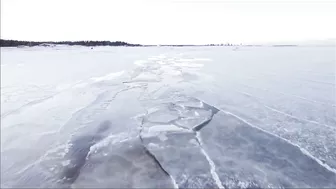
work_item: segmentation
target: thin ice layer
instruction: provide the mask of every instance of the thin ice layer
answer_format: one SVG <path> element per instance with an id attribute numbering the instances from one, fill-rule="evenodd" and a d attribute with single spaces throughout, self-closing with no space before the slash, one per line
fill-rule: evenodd
<path id="1" fill-rule="evenodd" d="M 219 112 L 208 125 L 200 131 L 205 150 L 206 150 L 215 163 L 217 172 L 221 181 L 224 186 L 229 188 L 264 187 L 307 187 L 311 188 L 322 187 L 332 187 L 336 185 L 336 176 L 335 174 L 301 151 L 301 149 L 273 135 L 264 132 L 251 126 L 231 115 Z"/>
<path id="2" fill-rule="evenodd" d="M 160 140 L 159 136 L 149 137 L 143 137 L 143 144 L 153 155 L 155 157 L 166 172 L 173 177 L 179 188 L 218 188 L 215 181 L 212 176 L 209 163 L 204 155 L 201 150 L 194 133 L 190 132 L 185 132 L 181 133 L 174 132 L 176 133 L 166 133 L 166 140 Z"/>

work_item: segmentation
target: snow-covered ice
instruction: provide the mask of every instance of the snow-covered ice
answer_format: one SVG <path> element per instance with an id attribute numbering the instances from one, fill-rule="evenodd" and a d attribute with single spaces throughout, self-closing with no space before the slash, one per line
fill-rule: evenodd
<path id="1" fill-rule="evenodd" d="M 75 46 L 57 46 L 53 47 L 1 48 L 1 187 L 106 188 L 251 188 L 336 188 L 336 65 L 335 47 L 319 46 L 275 47 L 97 47 L 93 49 Z"/>

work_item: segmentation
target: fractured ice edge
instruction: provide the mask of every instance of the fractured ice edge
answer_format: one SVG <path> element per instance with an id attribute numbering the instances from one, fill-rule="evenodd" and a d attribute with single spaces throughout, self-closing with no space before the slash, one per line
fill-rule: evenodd
<path id="1" fill-rule="evenodd" d="M 104 133 L 111 126 L 109 122 L 104 122 L 99 126 L 95 136 L 83 136 L 73 139 L 65 159 L 69 159 L 61 172 L 60 178 L 65 186 L 78 187 L 110 186 L 127 187 L 191 188 L 282 188 L 305 187 L 336 187 L 336 174 L 305 153 L 298 147 L 282 139 L 255 128 L 234 116 L 199 100 L 194 98 L 187 98 L 183 100 L 164 104 L 149 110 L 142 117 L 139 137 L 130 138 L 116 141 L 103 139 Z M 101 140 L 108 141 L 98 148 L 93 147 Z"/>

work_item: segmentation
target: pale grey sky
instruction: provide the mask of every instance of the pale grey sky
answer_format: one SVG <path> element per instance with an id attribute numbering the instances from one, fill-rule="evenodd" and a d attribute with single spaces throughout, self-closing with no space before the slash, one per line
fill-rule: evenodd
<path id="1" fill-rule="evenodd" d="M 216 43 L 246 43 L 280 41 L 292 41 L 336 38 L 336 1 L 312 0 L 249 0 L 199 0 L 195 1 L 189 0 L 1 0 L 1 39 L 36 40 L 36 41 L 49 40 L 57 41 L 62 40 L 120 40 L 133 43 L 150 44 L 193 44 Z"/>

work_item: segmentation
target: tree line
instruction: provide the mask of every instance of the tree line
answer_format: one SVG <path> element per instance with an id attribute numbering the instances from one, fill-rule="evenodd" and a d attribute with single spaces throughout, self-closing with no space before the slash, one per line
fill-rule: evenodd
<path id="1" fill-rule="evenodd" d="M 168 46 L 175 47 L 196 46 L 236 46 L 236 45 L 228 43 L 224 44 L 216 44 L 196 45 L 190 45 L 192 44 L 186 45 L 148 45 L 132 44 L 120 41 L 113 41 L 115 42 L 107 41 L 58 41 L 60 42 L 46 41 L 42 42 L 30 41 L 9 40 L 8 40 L 0 39 L 0 47 L 10 47 L 31 46 L 39 46 L 60 45 L 68 45 L 93 46 L 129 46 L 133 47 L 138 46 L 148 47 L 153 46 Z"/>
<path id="2" fill-rule="evenodd" d="M 0 47 L 10 47 L 29 46 L 34 46 L 61 45 L 72 45 L 91 46 L 142 46 L 138 44 L 132 44 L 120 41 L 113 41 L 115 42 L 107 41 L 64 41 L 54 42 L 48 41 L 44 42 L 26 41 L 12 40 L 8 40 L 0 39 Z"/>

